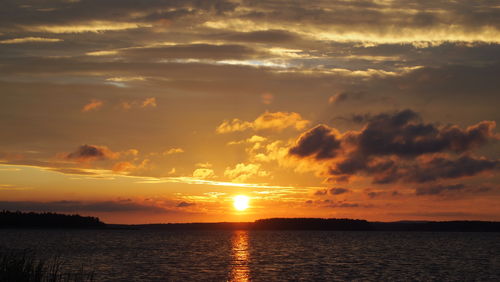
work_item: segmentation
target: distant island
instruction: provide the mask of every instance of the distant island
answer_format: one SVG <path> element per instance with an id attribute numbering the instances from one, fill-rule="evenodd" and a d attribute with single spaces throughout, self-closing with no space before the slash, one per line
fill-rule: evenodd
<path id="1" fill-rule="evenodd" d="M 48 213 L 23 212 L 17 211 L 13 212 L 5 210 L 0 212 L 0 228 L 103 228 L 107 225 L 101 221 L 97 217 L 93 217 L 76 215 L 69 215 L 46 212 Z"/>
<path id="2" fill-rule="evenodd" d="M 484 221 L 408 221 L 386 222 L 371 222 L 359 219 L 317 218 L 278 218 L 260 219 L 253 222 L 228 222 L 206 223 L 178 223 L 125 225 L 121 224 L 105 224 L 96 217 L 50 213 L 22 212 L 18 211 L 14 212 L 4 210 L 0 212 L 0 228 L 84 228 L 117 229 L 164 230 L 168 231 L 183 230 L 314 230 L 337 231 L 421 231 L 444 232 L 500 232 L 500 222 Z"/>

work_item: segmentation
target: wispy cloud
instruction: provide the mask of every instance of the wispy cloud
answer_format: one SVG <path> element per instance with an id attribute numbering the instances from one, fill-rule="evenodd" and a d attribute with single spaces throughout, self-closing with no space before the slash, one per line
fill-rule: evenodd
<path id="1" fill-rule="evenodd" d="M 33 37 L 32 37 L 25 37 L 21 38 L 16 38 L 10 39 L 0 40 L 0 44 L 13 44 L 28 43 L 32 43 L 55 42 L 59 42 L 63 41 L 62 39 L 54 38 Z"/>

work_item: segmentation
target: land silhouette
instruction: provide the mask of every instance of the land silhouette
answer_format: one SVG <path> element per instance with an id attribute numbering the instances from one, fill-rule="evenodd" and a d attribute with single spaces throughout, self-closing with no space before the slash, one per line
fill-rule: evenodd
<path id="1" fill-rule="evenodd" d="M 95 217 L 75 215 L 70 215 L 46 212 L 47 213 L 23 212 L 17 211 L 13 212 L 5 210 L 0 212 L 0 227 L 21 228 L 102 228 L 106 226 L 99 218 Z"/>
<path id="2" fill-rule="evenodd" d="M 268 230 L 298 230 L 353 231 L 428 231 L 441 232 L 445 231 L 458 232 L 500 232 L 500 222 L 488 221 L 410 221 L 385 222 L 370 222 L 365 220 L 341 218 L 278 218 L 260 219 L 253 222 L 225 222 L 203 223 L 172 223 L 150 224 L 134 224 L 130 225 L 118 224 L 106 224 L 96 217 L 60 214 L 56 213 L 14 212 L 5 210 L 0 212 L 0 228 L 77 228 L 108 229 L 130 229 L 153 230 Z"/>

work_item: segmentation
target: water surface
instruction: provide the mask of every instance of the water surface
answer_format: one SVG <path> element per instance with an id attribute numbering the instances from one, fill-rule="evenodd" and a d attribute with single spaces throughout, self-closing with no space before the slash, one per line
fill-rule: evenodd
<path id="1" fill-rule="evenodd" d="M 299 280 L 306 281 L 379 280 L 490 281 L 500 281 L 500 233 L 418 232 L 346 232 L 324 231 L 159 231 L 137 230 L 21 230 L 5 229 L 0 231 L 0 246 L 12 249 L 32 249 L 41 257 L 61 256 L 66 271 L 76 271 L 82 268 L 94 270 L 96 281 L 268 281 Z"/>

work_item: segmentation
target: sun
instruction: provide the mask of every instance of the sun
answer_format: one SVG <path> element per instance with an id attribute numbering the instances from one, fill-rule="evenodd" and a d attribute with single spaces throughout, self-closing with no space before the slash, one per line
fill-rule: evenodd
<path id="1" fill-rule="evenodd" d="M 238 195 L 233 198 L 234 200 L 233 205 L 236 210 L 242 211 L 246 210 L 249 206 L 249 197 L 242 195 Z"/>

